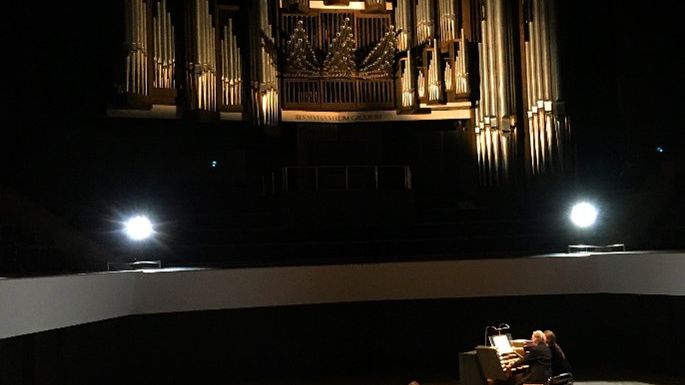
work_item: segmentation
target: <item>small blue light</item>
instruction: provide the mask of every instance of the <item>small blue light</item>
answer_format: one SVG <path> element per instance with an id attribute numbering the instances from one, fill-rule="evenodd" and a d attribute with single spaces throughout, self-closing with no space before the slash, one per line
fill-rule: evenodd
<path id="1" fill-rule="evenodd" d="M 211 166 L 212 168 L 216 168 L 218 165 L 218 161 L 214 160 L 212 161 L 211 162 Z"/>
<path id="2" fill-rule="evenodd" d="M 660 153 L 664 153 L 664 151 L 665 151 L 663 147 L 659 146 L 656 147 L 656 152 Z"/>

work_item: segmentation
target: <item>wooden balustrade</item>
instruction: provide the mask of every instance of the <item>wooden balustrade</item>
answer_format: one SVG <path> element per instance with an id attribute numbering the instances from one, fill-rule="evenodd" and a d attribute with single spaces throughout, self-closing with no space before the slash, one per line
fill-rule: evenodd
<path id="1" fill-rule="evenodd" d="M 334 79 L 287 78 L 283 80 L 283 109 L 329 110 L 358 110 L 381 109 L 395 109 L 394 94 L 394 79 L 370 79 L 356 78 Z"/>

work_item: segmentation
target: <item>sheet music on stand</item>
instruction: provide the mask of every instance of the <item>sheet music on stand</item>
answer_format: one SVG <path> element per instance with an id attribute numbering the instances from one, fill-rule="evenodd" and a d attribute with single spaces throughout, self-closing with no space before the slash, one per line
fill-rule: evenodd
<path id="1" fill-rule="evenodd" d="M 514 351 L 514 349 L 511 343 L 511 339 L 510 335 L 506 334 L 500 335 L 493 335 L 489 336 L 490 344 L 496 348 L 499 354 L 503 354 L 510 353 Z"/>

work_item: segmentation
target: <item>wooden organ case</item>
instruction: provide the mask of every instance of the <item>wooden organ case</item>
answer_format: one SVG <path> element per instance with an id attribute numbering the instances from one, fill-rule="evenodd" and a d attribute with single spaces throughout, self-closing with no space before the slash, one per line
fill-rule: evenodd
<path id="1" fill-rule="evenodd" d="M 282 70 L 282 91 L 283 109 L 324 110 L 334 111 L 347 110 L 369 110 L 380 109 L 391 110 L 395 108 L 393 69 L 396 47 L 396 35 L 391 19 L 391 13 L 385 8 L 385 2 L 376 2 L 373 8 L 360 10 L 345 6 L 338 9 L 315 9 L 301 6 L 302 2 L 298 2 L 296 7 L 290 5 L 280 9 L 279 28 L 284 34 L 280 40 L 281 51 L 284 55 Z"/>

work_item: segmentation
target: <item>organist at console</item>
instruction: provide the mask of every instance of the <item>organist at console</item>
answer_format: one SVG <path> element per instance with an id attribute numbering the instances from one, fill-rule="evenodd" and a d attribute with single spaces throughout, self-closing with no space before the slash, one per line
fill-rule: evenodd
<path id="1" fill-rule="evenodd" d="M 537 330 L 532 333 L 530 340 L 511 340 L 509 335 L 489 336 L 490 346 L 476 346 L 475 351 L 460 353 L 460 385 L 478 385 L 501 384 L 515 385 L 526 384 L 547 384 L 552 375 L 551 366 L 551 352 L 545 342 L 545 336 L 542 331 Z"/>

